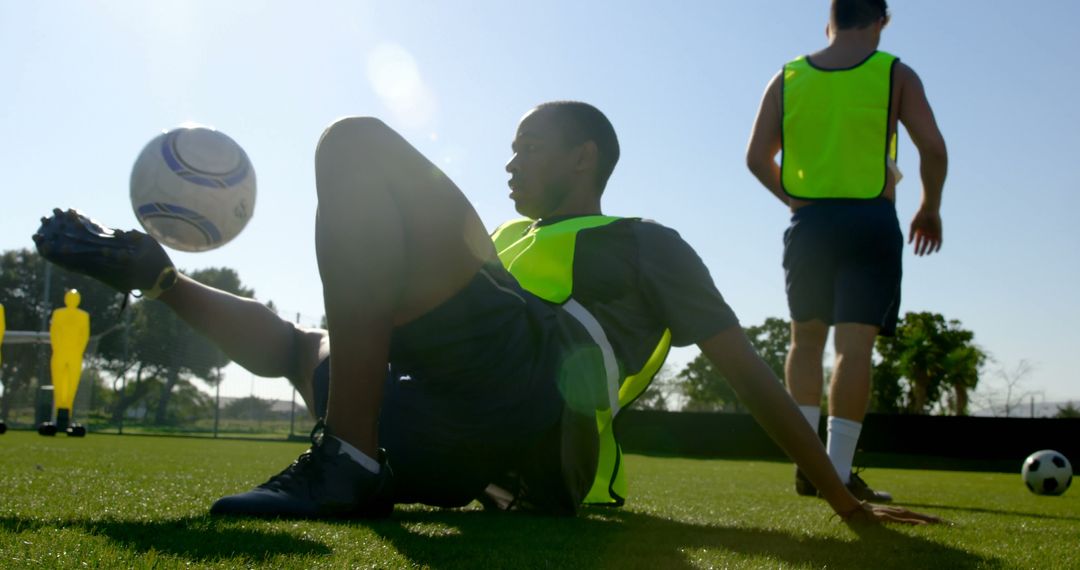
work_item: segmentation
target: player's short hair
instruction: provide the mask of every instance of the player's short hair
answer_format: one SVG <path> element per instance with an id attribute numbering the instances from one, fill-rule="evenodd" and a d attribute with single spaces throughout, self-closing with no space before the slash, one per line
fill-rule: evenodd
<path id="1" fill-rule="evenodd" d="M 613 126 L 606 116 L 597 108 L 587 103 L 576 101 L 554 101 L 541 104 L 536 109 L 552 110 L 563 136 L 564 143 L 570 146 L 578 145 L 588 141 L 593 141 L 597 148 L 597 178 L 598 190 L 602 193 L 618 161 L 620 153 L 619 143 Z"/>
<path id="2" fill-rule="evenodd" d="M 886 0 L 832 0 L 831 11 L 831 17 L 838 30 L 864 28 L 880 20 L 890 18 Z"/>

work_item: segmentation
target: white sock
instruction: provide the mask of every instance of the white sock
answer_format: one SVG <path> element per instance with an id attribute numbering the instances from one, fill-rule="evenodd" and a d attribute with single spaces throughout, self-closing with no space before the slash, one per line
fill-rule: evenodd
<path id="1" fill-rule="evenodd" d="M 801 412 L 816 434 L 819 424 L 821 411 L 820 406 L 813 405 L 798 405 Z"/>
<path id="2" fill-rule="evenodd" d="M 342 439 L 331 435 L 335 439 L 340 443 L 340 453 L 348 456 L 369 471 L 376 474 L 380 472 L 380 464 L 369 456 Z"/>
<path id="3" fill-rule="evenodd" d="M 828 425 L 827 451 L 831 461 L 840 477 L 845 483 L 849 482 L 851 473 L 853 460 L 861 430 L 862 423 L 833 416 L 829 416 L 827 421 Z"/>

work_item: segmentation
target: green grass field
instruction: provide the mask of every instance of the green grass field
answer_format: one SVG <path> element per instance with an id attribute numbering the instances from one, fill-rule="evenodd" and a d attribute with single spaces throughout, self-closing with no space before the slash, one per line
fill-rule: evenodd
<path id="1" fill-rule="evenodd" d="M 1058 498 L 1030 495 L 1015 474 L 875 469 L 863 473 L 872 484 L 891 490 L 906 507 L 940 514 L 952 524 L 929 527 L 850 528 L 834 519 L 823 500 L 796 497 L 791 489 L 792 469 L 790 464 L 731 460 L 701 460 L 628 456 L 633 496 L 623 509 L 590 508 L 574 519 L 485 513 L 475 508 L 457 510 L 399 507 L 391 520 L 376 522 L 270 521 L 210 518 L 205 512 L 217 496 L 246 490 L 282 468 L 305 448 L 304 444 L 89 434 L 85 439 L 45 438 L 30 432 L 9 432 L 0 438 L 0 568 L 168 568 L 179 567 L 368 568 L 422 567 L 441 568 L 779 568 L 1080 568 L 1080 489 Z"/>

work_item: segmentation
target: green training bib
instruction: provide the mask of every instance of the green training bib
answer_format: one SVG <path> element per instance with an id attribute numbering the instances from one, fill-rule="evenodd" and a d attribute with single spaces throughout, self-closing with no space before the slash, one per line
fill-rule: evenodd
<path id="1" fill-rule="evenodd" d="M 592 487 L 584 500 L 586 504 L 622 505 L 627 495 L 628 486 L 620 448 L 614 436 L 613 421 L 619 410 L 630 403 L 644 392 L 665 360 L 670 347 L 671 334 L 667 329 L 649 359 L 640 371 L 620 379 L 613 351 L 600 325 L 573 297 L 573 270 L 577 236 L 580 231 L 610 224 L 623 218 L 597 215 L 577 217 L 546 225 L 536 226 L 528 219 L 513 220 L 500 226 L 492 235 L 500 260 L 524 289 L 549 302 L 561 305 L 584 326 L 604 354 L 610 406 L 595 410 L 599 440 L 599 452 L 597 472 Z"/>
<path id="2" fill-rule="evenodd" d="M 804 55 L 790 62 L 783 68 L 783 111 L 781 177 L 784 190 L 790 196 L 806 200 L 839 198 L 871 199 L 882 195 L 887 179 L 887 158 L 896 159 L 896 134 L 889 135 L 889 116 L 891 103 L 893 67 L 898 58 L 885 52 L 878 51 L 853 68 L 829 70 L 817 68 Z"/>

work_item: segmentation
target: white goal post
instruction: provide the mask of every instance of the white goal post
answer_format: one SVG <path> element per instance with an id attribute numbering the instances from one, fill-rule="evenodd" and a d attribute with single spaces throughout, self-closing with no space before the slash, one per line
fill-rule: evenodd
<path id="1" fill-rule="evenodd" d="M 21 344 L 50 344 L 49 332 L 25 331 L 6 331 L 3 336 L 2 340 L 2 344 L 8 345 Z"/>
<path id="2" fill-rule="evenodd" d="M 0 341 L 5 345 L 26 344 L 51 344 L 50 339 L 50 333 L 46 331 L 27 331 L 7 330 Z M 88 340 L 88 349 L 101 339 L 101 338 L 117 329 L 122 328 L 123 324 L 116 324 L 111 327 L 97 334 L 91 335 Z"/>

